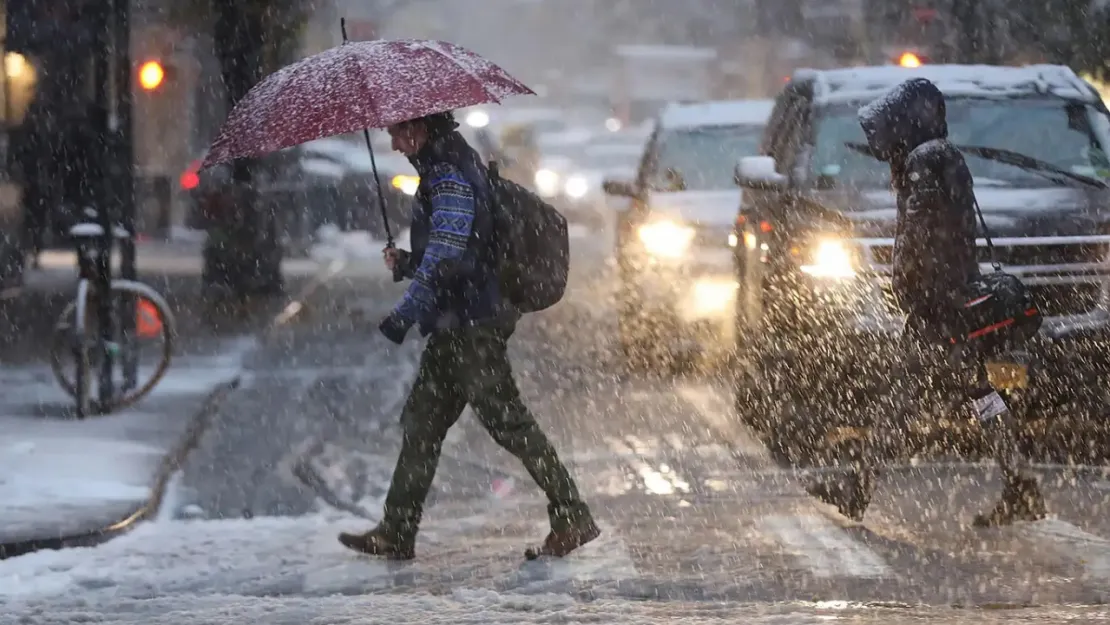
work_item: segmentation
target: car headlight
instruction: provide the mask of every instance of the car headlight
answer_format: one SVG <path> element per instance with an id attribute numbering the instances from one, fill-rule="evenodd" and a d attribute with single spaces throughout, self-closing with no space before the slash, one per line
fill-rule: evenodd
<path id="1" fill-rule="evenodd" d="M 811 263 L 801 265 L 801 270 L 805 273 L 815 277 L 828 278 L 849 278 L 856 275 L 854 256 L 849 248 L 842 240 L 828 238 L 819 240 L 810 255 Z"/>
<path id="2" fill-rule="evenodd" d="M 419 185 L 419 176 L 401 175 L 395 175 L 392 180 L 391 183 L 393 187 L 400 190 L 407 195 L 415 195 Z"/>
<path id="3" fill-rule="evenodd" d="M 480 110 L 470 111 L 465 120 L 468 126 L 474 128 L 483 128 L 489 125 L 490 119 L 489 115 L 485 112 Z"/>
<path id="4" fill-rule="evenodd" d="M 546 197 L 550 197 L 558 194 L 560 177 L 557 172 L 549 169 L 540 169 L 535 173 L 534 180 L 537 190 L 539 194 Z"/>
<path id="5" fill-rule="evenodd" d="M 696 232 L 693 228 L 670 221 L 658 221 L 641 226 L 638 231 L 639 238 L 649 252 L 653 255 L 672 258 L 680 257 L 684 254 L 694 239 Z"/>
<path id="6" fill-rule="evenodd" d="M 564 187 L 564 191 L 566 195 L 574 199 L 578 199 L 584 197 L 587 193 L 589 189 L 588 181 L 582 176 L 572 176 L 566 180 Z"/>

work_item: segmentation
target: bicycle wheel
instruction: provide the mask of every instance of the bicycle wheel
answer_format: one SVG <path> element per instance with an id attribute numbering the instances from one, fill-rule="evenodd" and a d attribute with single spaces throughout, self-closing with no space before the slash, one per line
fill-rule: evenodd
<path id="1" fill-rule="evenodd" d="M 151 392 L 163 378 L 171 364 L 176 332 L 176 322 L 167 302 L 156 290 L 141 282 L 126 280 L 112 280 L 112 294 L 113 302 L 117 303 L 123 298 L 133 298 L 135 302 L 136 332 L 142 340 L 157 342 L 156 361 L 149 377 L 135 388 L 118 395 L 114 400 L 111 409 L 123 408 L 133 404 Z M 136 336 L 122 342 L 125 349 L 134 349 Z"/>
<path id="2" fill-rule="evenodd" d="M 88 320 L 89 284 L 87 280 L 82 280 L 78 283 L 76 299 L 63 310 L 55 327 L 51 355 L 51 363 L 54 374 L 60 385 L 75 401 L 77 418 L 84 418 L 90 414 L 89 396 L 91 369 L 89 351 Z M 72 379 L 66 372 L 72 366 Z"/>
<path id="3" fill-rule="evenodd" d="M 104 351 L 96 333 L 91 333 L 89 311 L 95 310 L 94 302 L 99 295 L 84 282 L 85 286 L 83 296 L 79 287 L 79 297 L 64 310 L 55 332 L 55 344 L 51 360 L 55 376 L 63 390 L 76 399 L 83 395 L 87 411 L 89 390 L 93 376 L 90 352 L 93 348 Z M 117 318 L 121 299 L 133 298 L 136 304 L 135 313 L 153 318 L 144 320 L 137 319 L 136 328 L 141 334 L 146 323 L 144 340 L 151 340 L 158 343 L 153 370 L 143 383 L 115 396 L 109 405 L 97 405 L 98 412 L 106 412 L 131 405 L 146 396 L 163 378 L 171 362 L 176 324 L 168 304 L 161 295 L 145 284 L 126 280 L 113 280 L 111 294 Z M 115 322 L 117 345 L 126 345 L 128 349 L 134 349 L 134 337 L 120 342 L 118 317 Z M 73 378 L 69 376 L 69 357 L 77 355 Z M 80 318 L 80 339 L 75 339 L 73 330 Z M 71 346 L 76 344 L 82 346 L 78 356 Z"/>

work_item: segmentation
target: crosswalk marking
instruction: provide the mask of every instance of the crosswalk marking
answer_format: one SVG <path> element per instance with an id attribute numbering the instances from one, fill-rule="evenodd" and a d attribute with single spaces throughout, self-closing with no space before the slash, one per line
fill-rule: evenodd
<path id="1" fill-rule="evenodd" d="M 717 390 L 707 385 L 690 386 L 684 385 L 678 388 L 679 395 L 688 403 L 717 431 L 730 433 L 733 439 L 730 441 L 743 456 L 772 462 L 766 449 L 750 429 L 732 416 L 732 412 L 727 399 L 723 398 Z"/>
<path id="2" fill-rule="evenodd" d="M 889 576 L 892 572 L 882 558 L 825 518 L 814 508 L 811 514 L 771 515 L 762 517 L 758 522 L 763 531 L 773 536 L 786 550 L 802 560 L 815 576 L 823 578 L 838 577 L 876 578 Z M 679 395 L 719 433 L 727 433 L 733 438 L 731 442 L 742 457 L 750 459 L 751 471 L 732 474 L 742 482 L 754 483 L 757 475 L 770 472 L 786 473 L 776 468 L 766 449 L 746 426 L 733 417 L 731 406 L 718 390 L 708 385 L 678 387 Z M 785 491 L 777 494 L 791 496 L 804 500 L 808 497 L 798 483 L 794 482 L 783 486 Z"/>
<path id="3" fill-rule="evenodd" d="M 1110 580 L 1110 540 L 1098 536 L 1085 531 L 1068 522 L 1058 518 L 1047 518 L 1024 526 L 1021 531 L 1029 537 L 1049 542 L 1058 552 L 1081 565 L 1088 577 L 1103 580 Z"/>
<path id="4" fill-rule="evenodd" d="M 732 455 L 727 446 L 719 444 L 705 444 L 693 446 L 687 445 L 681 449 L 677 449 L 672 445 L 648 444 L 650 440 L 641 439 L 640 453 L 622 443 L 618 446 L 611 445 L 614 440 L 620 443 L 619 439 L 608 439 L 604 448 L 594 447 L 572 449 L 559 453 L 566 463 L 574 465 L 609 464 L 634 459 L 658 459 L 674 453 L 689 454 L 700 458 L 713 459 L 728 459 Z"/>
<path id="5" fill-rule="evenodd" d="M 764 517 L 758 521 L 761 529 L 775 536 L 787 551 L 804 561 L 814 575 L 821 578 L 841 577 L 878 578 L 891 576 L 891 568 L 873 551 L 850 537 L 844 531 L 821 516 L 800 514 L 802 515 L 776 515 Z"/>

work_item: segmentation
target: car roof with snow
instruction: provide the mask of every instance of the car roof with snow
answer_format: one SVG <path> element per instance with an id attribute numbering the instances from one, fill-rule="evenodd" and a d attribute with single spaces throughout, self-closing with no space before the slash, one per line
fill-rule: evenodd
<path id="1" fill-rule="evenodd" d="M 881 96 L 894 86 L 910 78 L 922 77 L 934 82 L 946 96 L 985 97 L 1010 97 L 1039 94 L 1045 94 L 1092 103 L 1100 101 L 1096 91 L 1066 66 L 1042 64 L 1019 67 L 980 65 L 954 65 L 938 64 L 909 69 L 893 65 L 843 68 L 828 70 L 799 69 L 793 75 L 791 83 L 808 81 L 813 83 L 815 101 L 819 104 L 841 102 L 862 102 Z"/>
<path id="2" fill-rule="evenodd" d="M 693 128 L 707 126 L 738 125 L 764 125 L 770 116 L 773 106 L 773 100 L 719 100 L 688 103 L 673 103 L 666 106 L 659 115 L 659 126 L 666 129 Z"/>

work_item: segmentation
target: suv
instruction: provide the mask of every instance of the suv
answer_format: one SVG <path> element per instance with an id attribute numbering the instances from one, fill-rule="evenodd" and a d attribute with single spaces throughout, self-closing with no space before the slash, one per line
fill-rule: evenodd
<path id="1" fill-rule="evenodd" d="M 737 408 L 757 425 L 789 429 L 788 424 L 810 428 L 809 438 L 836 425 L 866 425 L 843 408 L 862 405 L 889 382 L 889 359 L 904 320 L 889 291 L 896 211 L 887 164 L 870 157 L 856 110 L 910 77 L 924 77 L 936 83 L 946 97 L 949 139 L 961 149 L 975 178 L 976 193 L 992 235 L 998 261 L 1032 288 L 1046 315 L 1042 330 L 1024 351 L 987 365 L 993 382 L 1025 408 L 1069 401 L 1096 408 L 1106 400 L 1107 325 L 1110 320 L 1110 192 L 1105 181 L 1110 174 L 1110 116 L 1097 92 L 1065 66 L 1000 67 L 937 65 L 910 69 L 891 66 L 797 72 L 777 98 L 757 157 L 743 158 L 736 172 L 737 184 L 746 189 L 736 219 L 733 241 L 738 293 L 736 324 Z M 804 400 L 818 417 L 805 425 L 788 420 L 772 407 L 786 397 L 795 415 Z M 979 238 L 980 263 L 990 271 L 988 250 Z"/>
<path id="2" fill-rule="evenodd" d="M 616 249 L 619 271 L 619 334 L 623 353 L 629 364 L 653 362 L 655 356 L 675 346 L 666 337 L 694 337 L 697 351 L 728 345 L 732 324 L 735 289 L 729 241 L 739 195 L 733 176 L 734 165 L 740 157 L 757 153 L 760 136 L 772 107 L 771 101 L 715 101 L 690 104 L 671 104 L 660 112 L 641 158 L 634 182 L 606 181 L 602 187 L 607 194 L 630 199 L 630 204 L 617 216 Z"/>

